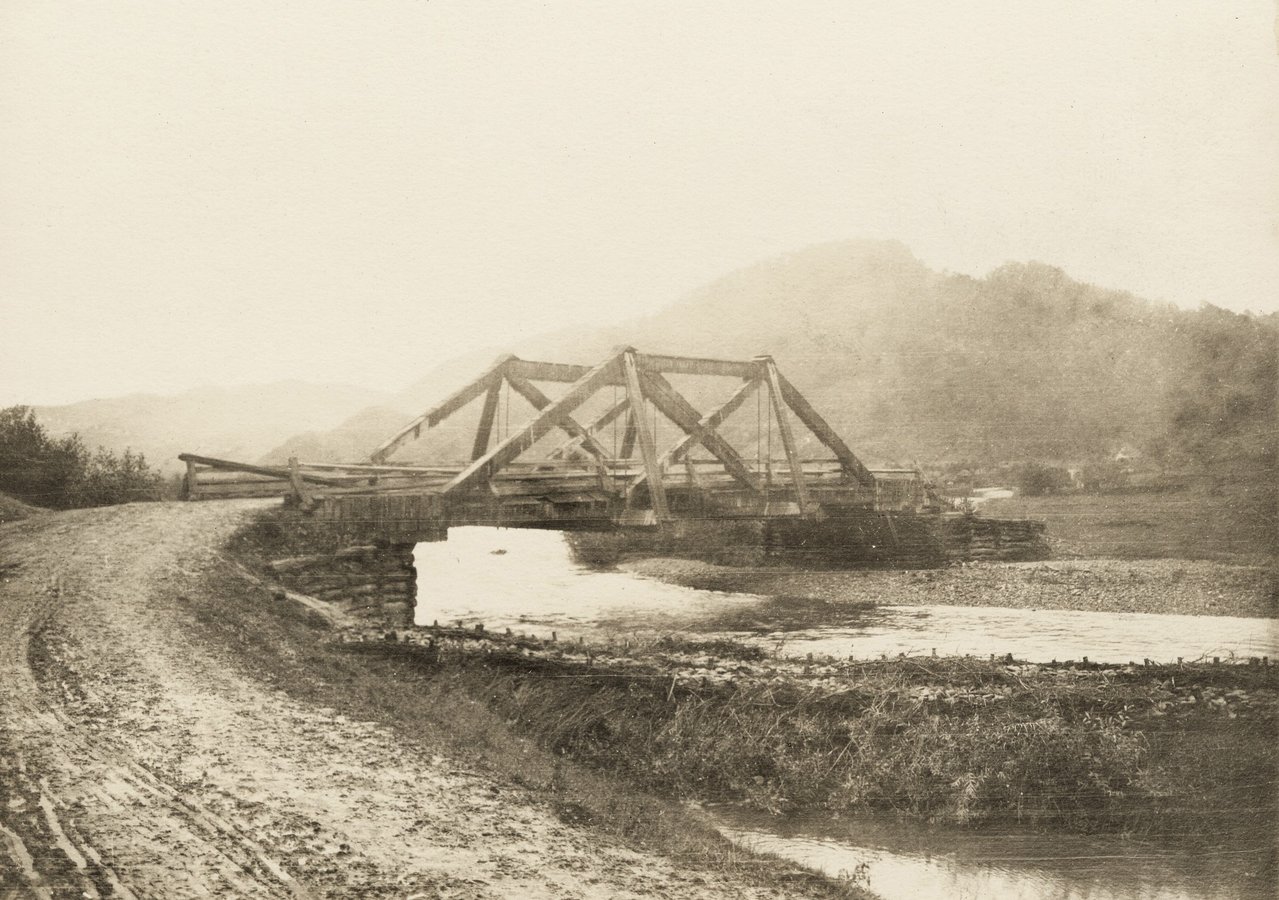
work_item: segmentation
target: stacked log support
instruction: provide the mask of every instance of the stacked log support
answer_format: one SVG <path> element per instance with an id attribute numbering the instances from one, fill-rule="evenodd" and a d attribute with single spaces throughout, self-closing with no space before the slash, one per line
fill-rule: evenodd
<path id="1" fill-rule="evenodd" d="M 1036 521 L 986 518 L 981 516 L 961 515 L 943 518 L 942 527 L 947 558 L 952 561 L 1025 561 L 1046 559 L 1049 555 L 1045 523 Z"/>
<path id="2" fill-rule="evenodd" d="M 334 552 L 275 560 L 268 565 L 273 578 L 287 588 L 328 603 L 336 610 L 353 617 L 383 625 L 402 627 L 412 625 L 416 591 L 416 570 L 414 566 L 413 543 L 380 545 L 361 545 L 345 547 Z"/>
<path id="3" fill-rule="evenodd" d="M 926 568 L 967 561 L 1017 561 L 1046 559 L 1050 555 L 1043 522 L 965 516 L 864 513 L 814 521 L 793 519 L 741 521 L 676 522 L 672 528 L 656 533 L 621 531 L 608 534 L 574 534 L 569 539 L 579 558 L 593 565 L 610 565 L 630 556 L 665 556 L 695 559 L 728 566 L 790 565 L 816 569 L 880 567 Z"/>

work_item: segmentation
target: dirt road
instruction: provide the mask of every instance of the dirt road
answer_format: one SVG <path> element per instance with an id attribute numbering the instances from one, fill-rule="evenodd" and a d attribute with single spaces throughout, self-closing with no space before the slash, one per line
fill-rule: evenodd
<path id="1" fill-rule="evenodd" d="M 0 527 L 0 897 L 450 897 L 761 897 L 760 891 L 679 869 L 660 857 L 639 853 L 566 825 L 515 786 L 489 782 L 458 760 L 426 757 L 384 728 L 307 706 L 243 674 L 189 635 L 182 606 L 206 590 L 208 572 L 228 565 L 217 548 L 256 506 L 252 503 L 146 504 L 62 513 Z"/>

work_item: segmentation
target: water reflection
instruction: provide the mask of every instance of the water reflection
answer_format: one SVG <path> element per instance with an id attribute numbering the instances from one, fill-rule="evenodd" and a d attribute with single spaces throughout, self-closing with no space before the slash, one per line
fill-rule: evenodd
<path id="1" fill-rule="evenodd" d="M 733 841 L 754 850 L 772 853 L 829 875 L 853 880 L 886 900 L 947 900 L 959 898 L 1010 900 L 1249 900 L 1275 897 L 1272 851 L 1261 836 L 1256 834 L 1250 847 L 1234 844 L 1229 848 L 1183 847 L 1162 850 L 1133 841 L 1025 833 L 986 833 L 870 819 L 839 823 L 810 821 L 780 821 L 742 810 L 721 810 L 717 814 L 721 831 Z"/>
<path id="2" fill-rule="evenodd" d="M 417 545 L 414 557 L 418 573 L 416 617 L 418 624 L 482 622 L 491 627 L 510 627 L 534 633 L 577 633 L 596 629 L 607 620 L 615 629 L 679 627 L 688 617 L 722 609 L 727 605 L 759 602 L 753 595 L 693 590 L 623 573 L 596 571 L 577 564 L 562 532 L 480 527 L 450 528 L 448 541 Z"/>
<path id="3" fill-rule="evenodd" d="M 733 608 L 759 604 L 762 599 L 753 595 L 694 590 L 620 572 L 599 572 L 576 564 L 561 532 L 466 527 L 450 529 L 449 541 L 418 545 L 418 624 L 466 622 L 539 633 L 635 630 L 666 631 L 691 628 L 697 619 Z M 978 655 L 1011 653 L 1019 659 L 1042 661 L 1088 658 L 1096 662 L 1161 661 L 1230 655 L 1279 657 L 1279 627 L 1274 619 L 945 606 L 884 607 L 840 626 L 786 631 L 782 652 L 789 655 L 813 654 L 865 658 L 900 654 Z M 776 648 L 778 635 L 740 634 L 740 638 Z"/>

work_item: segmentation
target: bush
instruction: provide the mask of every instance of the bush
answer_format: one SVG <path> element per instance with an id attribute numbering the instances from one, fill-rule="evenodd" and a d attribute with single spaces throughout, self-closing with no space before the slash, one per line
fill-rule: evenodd
<path id="1" fill-rule="evenodd" d="M 1047 466 L 1031 462 L 1022 465 L 1018 472 L 1018 489 L 1023 496 L 1040 496 L 1066 490 L 1071 484 L 1069 473 L 1064 468 Z"/>
<path id="2" fill-rule="evenodd" d="M 92 457 L 88 457 L 69 487 L 69 505 L 77 507 L 103 506 L 130 502 L 160 500 L 162 495 L 162 480 L 159 474 L 151 470 L 142 454 L 126 449 L 121 456 L 100 448 Z"/>
<path id="3" fill-rule="evenodd" d="M 127 450 L 119 455 L 102 448 L 90 453 L 76 433 L 58 440 L 49 436 L 29 406 L 15 406 L 0 410 L 0 491 L 34 505 L 56 508 L 76 508 L 161 499 L 163 479 L 147 465 L 144 455 Z"/>

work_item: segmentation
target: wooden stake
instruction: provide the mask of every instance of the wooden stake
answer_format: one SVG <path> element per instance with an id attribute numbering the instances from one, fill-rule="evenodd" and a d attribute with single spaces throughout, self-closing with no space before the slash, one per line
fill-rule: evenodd
<path id="1" fill-rule="evenodd" d="M 189 501 L 197 499 L 198 477 L 196 463 L 191 460 L 186 460 L 185 499 Z"/>

